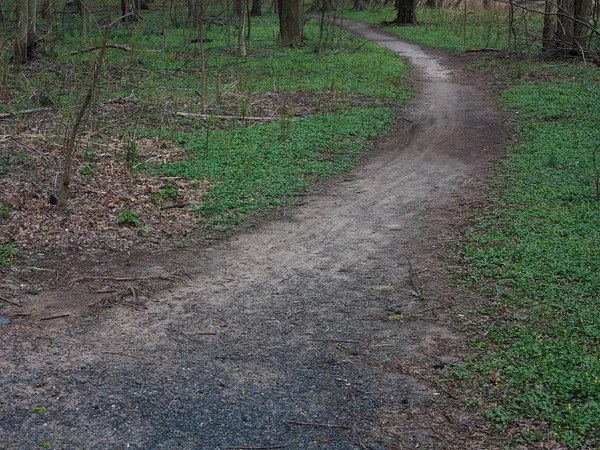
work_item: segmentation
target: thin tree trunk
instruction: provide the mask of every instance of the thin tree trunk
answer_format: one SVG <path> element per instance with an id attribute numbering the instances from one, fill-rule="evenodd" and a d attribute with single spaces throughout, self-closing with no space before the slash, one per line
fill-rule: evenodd
<path id="1" fill-rule="evenodd" d="M 90 86 L 71 127 L 64 147 L 65 151 L 64 167 L 57 195 L 58 201 L 58 206 L 65 209 L 67 205 L 68 191 L 70 183 L 70 175 L 72 160 L 75 148 L 75 142 L 78 130 L 87 109 L 90 103 L 101 71 L 109 35 L 110 29 L 109 19 L 107 18 L 102 44 L 99 50 L 95 63 L 95 67 Z"/>
<path id="2" fill-rule="evenodd" d="M 545 0 L 545 10 L 543 32 L 543 49 L 547 51 L 553 49 L 554 47 L 555 32 L 557 7 L 556 0 Z"/>
<path id="3" fill-rule="evenodd" d="M 36 13 L 36 4 L 35 0 L 19 0 L 17 3 L 17 27 L 15 41 L 13 51 L 13 61 L 18 64 L 27 62 L 35 57 L 35 45 Z"/>
<path id="4" fill-rule="evenodd" d="M 53 15 L 54 11 L 54 4 L 53 0 L 42 0 L 42 8 L 41 15 L 42 19 L 51 19 Z M 1 17 L 1 12 L 0 15 Z"/>
<path id="5" fill-rule="evenodd" d="M 77 0 L 77 6 L 80 14 L 81 24 L 81 39 L 83 45 L 87 42 L 87 30 L 86 9 L 86 5 L 85 5 L 83 0 Z"/>
<path id="6" fill-rule="evenodd" d="M 240 0 L 240 9 L 239 14 L 240 22 L 238 40 L 238 52 L 239 56 L 243 57 L 247 56 L 246 44 L 247 32 L 247 7 L 246 0 Z"/>

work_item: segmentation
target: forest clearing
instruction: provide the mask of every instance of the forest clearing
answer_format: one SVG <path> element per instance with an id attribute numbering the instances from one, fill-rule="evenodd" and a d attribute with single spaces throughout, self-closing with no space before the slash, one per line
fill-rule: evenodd
<path id="1" fill-rule="evenodd" d="M 135 3 L 51 2 L 51 15 L 38 9 L 35 39 L 19 41 L 23 21 L 0 1 L 2 67 L 0 71 L 0 355 L 0 448 L 178 448 L 203 449 L 596 448 L 600 445 L 599 264 L 597 253 L 600 187 L 596 153 L 600 147 L 597 4 L 590 1 L 586 19 L 522 3 L 395 4 L 320 2 L 298 9 L 241 0 L 232 3 L 213 1 Z"/>

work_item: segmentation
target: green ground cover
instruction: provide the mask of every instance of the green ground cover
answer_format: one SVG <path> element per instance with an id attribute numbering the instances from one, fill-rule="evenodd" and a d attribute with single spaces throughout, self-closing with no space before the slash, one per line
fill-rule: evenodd
<path id="1" fill-rule="evenodd" d="M 496 76 L 498 84 L 506 86 L 500 98 L 503 106 L 509 113 L 517 136 L 497 171 L 498 186 L 491 210 L 479 219 L 464 243 L 465 281 L 480 290 L 490 302 L 478 308 L 479 325 L 474 327 L 474 356 L 453 373 L 467 392 L 472 393 L 472 403 L 485 407 L 489 418 L 497 423 L 499 429 L 517 429 L 515 444 L 533 444 L 537 447 L 557 445 L 573 448 L 600 448 L 600 226 L 600 205 L 596 188 L 600 166 L 600 75 L 595 68 L 576 63 L 538 62 L 532 54 L 512 60 L 485 60 L 478 65 Z M 490 41 L 468 23 L 466 46 L 457 32 L 456 11 L 419 10 L 417 17 L 424 24 L 416 27 L 387 27 L 390 31 L 417 42 L 440 48 L 458 50 L 479 47 L 507 47 L 505 37 Z M 377 14 L 360 13 L 353 16 L 374 23 L 393 19 L 393 11 L 378 10 Z"/>
<path id="2" fill-rule="evenodd" d="M 218 24 L 205 26 L 203 50 L 190 39 L 196 33 L 176 23 L 163 25 L 159 12 L 142 12 L 143 20 L 132 26 L 115 26 L 110 35 L 110 43 L 129 47 L 129 52 L 109 47 L 88 125 L 95 129 L 86 149 L 90 162 L 101 149 L 92 148 L 100 141 L 120 142 L 123 148 L 120 156 L 133 171 L 159 176 L 183 177 L 201 182 L 210 189 L 200 206 L 194 206 L 200 222 L 207 226 L 227 229 L 244 220 L 246 214 L 259 208 L 279 206 L 310 190 L 314 181 L 353 168 L 369 148 L 371 138 L 382 135 L 393 125 L 396 111 L 411 98 L 407 80 L 408 66 L 393 54 L 361 39 L 328 26 L 327 35 L 319 53 L 319 25 L 314 19 L 305 24 L 305 47 L 294 49 L 277 46 L 278 24 L 276 15 L 253 18 L 247 57 L 237 56 L 237 29 Z M 60 28 L 59 37 L 44 49 L 46 56 L 28 66 L 6 73 L 4 81 L 5 94 L 9 101 L 0 105 L 0 113 L 39 107 L 58 109 L 66 119 L 73 116 L 87 86 L 96 52 L 71 53 L 77 50 L 99 45 L 101 40 L 100 30 L 91 27 L 86 43 L 82 43 L 77 16 Z M 141 138 L 168 140 L 184 150 L 185 158 L 160 164 L 136 158 L 136 141 Z M 267 115 L 276 115 L 273 123 L 188 118 L 176 116 L 176 112 L 219 114 L 245 117 L 255 115 L 253 109 L 266 98 L 262 94 L 279 98 Z M 135 99 L 134 112 L 117 119 L 100 106 L 109 100 L 133 95 Z M 299 116 L 295 110 L 298 98 L 311 100 L 317 111 Z M 96 175 L 91 164 L 76 170 L 91 179 Z M 54 130 L 56 143 L 60 143 L 65 124 L 60 122 Z M 10 166 L 8 161 L 0 165 L 0 171 Z"/>
<path id="3" fill-rule="evenodd" d="M 595 187 L 599 166 L 594 164 L 594 153 L 600 144 L 600 77 L 595 69 L 577 65 L 540 63 L 528 65 L 528 75 L 535 74 L 546 81 L 526 82 L 511 80 L 513 85 L 502 93 L 502 103 L 512 114 L 512 121 L 518 133 L 518 142 L 512 146 L 499 171 L 501 193 L 492 211 L 484 216 L 473 229 L 465 245 L 465 256 L 471 279 L 490 299 L 490 308 L 481 312 L 489 317 L 485 350 L 456 372 L 474 379 L 489 416 L 501 426 L 519 426 L 523 441 L 544 443 L 555 440 L 566 443 L 570 448 L 600 445 L 600 252 L 600 205 Z M 517 68 L 506 72 L 496 68 L 507 77 L 523 71 Z"/>
<path id="4" fill-rule="evenodd" d="M 486 9 L 469 4 L 466 12 L 462 9 L 449 9 L 419 8 L 416 12 L 417 26 L 386 26 L 385 30 L 424 45 L 447 50 L 465 50 L 483 48 L 509 49 L 514 50 L 535 49 L 538 44 L 532 36 L 541 35 L 542 20 L 540 15 L 533 14 L 520 10 L 515 11 L 513 28 L 515 33 L 510 33 L 506 4 L 500 3 Z M 391 7 L 380 7 L 361 12 L 351 11 L 344 12 L 347 18 L 378 24 L 394 21 L 396 14 L 395 9 Z"/>

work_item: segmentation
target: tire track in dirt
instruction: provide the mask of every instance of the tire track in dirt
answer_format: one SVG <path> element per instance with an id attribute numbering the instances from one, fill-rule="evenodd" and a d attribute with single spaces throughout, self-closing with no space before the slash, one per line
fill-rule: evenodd
<path id="1" fill-rule="evenodd" d="M 188 285 L 154 300 L 144 312 L 120 309 L 106 321 L 76 323 L 65 329 L 47 327 L 30 340 L 5 335 L 3 346 L 6 357 L 0 365 L 5 391 L 1 398 L 0 449 L 35 448 L 39 442 L 51 442 L 55 448 L 223 449 L 280 446 L 293 449 L 477 448 L 483 438 L 464 423 L 475 420 L 455 406 L 448 397 L 437 391 L 434 365 L 459 362 L 464 339 L 455 326 L 457 314 L 469 308 L 458 299 L 449 299 L 448 275 L 439 253 L 469 216 L 463 204 L 478 197 L 488 163 L 499 155 L 502 125 L 491 104 L 456 64 L 451 71 L 442 58 L 357 22 L 348 26 L 352 31 L 407 58 L 414 67 L 419 95 L 405 115 L 403 128 L 391 135 L 362 167 L 307 200 L 304 205 L 288 210 L 283 218 L 199 252 L 192 262 L 202 273 Z M 30 412 L 33 406 L 45 406 L 46 413 Z M 414 293 L 423 290 L 424 299 Z"/>

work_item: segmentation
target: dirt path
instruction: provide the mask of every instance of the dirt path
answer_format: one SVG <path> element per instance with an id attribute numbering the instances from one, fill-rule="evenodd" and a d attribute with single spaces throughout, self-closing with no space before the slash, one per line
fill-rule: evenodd
<path id="1" fill-rule="evenodd" d="M 457 327 L 466 319 L 469 298 L 452 287 L 441 252 L 469 220 L 468 206 L 481 200 L 481 188 L 489 162 L 499 154 L 502 125 L 491 104 L 469 80 L 468 73 L 442 58 L 357 23 L 352 30 L 408 58 L 415 69 L 419 96 L 406 113 L 403 128 L 388 138 L 365 165 L 307 200 L 305 205 L 286 211 L 285 217 L 201 251 L 188 261 L 202 273 L 184 287 L 151 300 L 144 309 L 120 307 L 100 321 L 89 318 L 18 324 L 2 327 L 1 349 L 0 449 L 31 449 L 48 442 L 56 449 L 194 449 L 275 448 L 304 449 L 484 448 L 494 448 L 477 416 L 461 410 L 460 402 L 440 391 L 437 381 L 445 365 L 458 362 L 466 344 Z M 90 297 L 69 298 L 70 303 L 90 304 Z M 48 302 L 70 294 L 54 292 Z M 160 260 L 146 270 L 161 271 Z"/>

